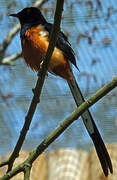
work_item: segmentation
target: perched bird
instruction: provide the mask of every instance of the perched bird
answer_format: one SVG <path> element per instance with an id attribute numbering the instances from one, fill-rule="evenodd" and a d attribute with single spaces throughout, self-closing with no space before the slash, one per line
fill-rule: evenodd
<path id="1" fill-rule="evenodd" d="M 16 14 L 12 14 L 10 15 L 16 17 L 19 19 L 21 26 L 20 36 L 21 38 L 22 51 L 24 59 L 28 66 L 29 66 L 34 70 L 39 71 L 40 69 L 41 63 L 43 62 L 48 46 L 50 38 L 50 34 L 52 29 L 52 24 L 48 23 L 40 11 L 40 10 L 34 7 L 27 7 L 29 8 L 25 8 L 21 11 Z M 68 40 L 68 39 L 62 31 L 61 30 L 58 34 L 56 45 L 53 52 L 49 65 L 48 71 L 65 79 L 68 83 L 77 106 L 78 106 L 84 102 L 84 99 L 76 81 L 71 68 L 71 64 L 72 64 L 78 69 L 77 64 L 76 66 L 76 61 L 74 52 Z M 108 176 L 109 171 L 109 169 L 112 174 L 113 170 L 111 160 L 108 153 L 104 143 L 89 110 L 87 110 L 82 114 L 82 118 L 85 126 L 95 146 L 97 154 L 99 158 L 105 176 Z"/>

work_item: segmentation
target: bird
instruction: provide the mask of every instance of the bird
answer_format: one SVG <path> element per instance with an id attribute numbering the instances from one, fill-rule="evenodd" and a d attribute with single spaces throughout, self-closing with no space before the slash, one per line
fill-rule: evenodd
<path id="1" fill-rule="evenodd" d="M 51 30 L 53 25 L 46 20 L 46 19 L 38 8 L 34 7 L 26 7 L 17 13 L 9 15 L 18 18 L 21 26 L 20 33 L 20 35 L 22 50 L 23 57 L 26 63 L 31 69 L 37 71 L 38 73 L 40 69 L 47 51 L 50 39 Z M 48 73 L 49 72 L 64 79 L 65 79 L 69 86 L 77 107 L 81 105 L 85 100 L 79 87 L 72 70 L 72 65 L 76 67 L 78 69 L 77 65 L 76 60 L 75 54 L 67 37 L 64 33 L 60 30 L 58 34 L 56 44 L 51 57 L 48 69 Z M 108 176 L 109 172 L 113 174 L 113 168 L 110 156 L 105 145 L 97 127 L 93 118 L 88 108 L 81 116 L 88 133 L 92 140 L 94 144 L 100 163 L 105 176 Z"/>

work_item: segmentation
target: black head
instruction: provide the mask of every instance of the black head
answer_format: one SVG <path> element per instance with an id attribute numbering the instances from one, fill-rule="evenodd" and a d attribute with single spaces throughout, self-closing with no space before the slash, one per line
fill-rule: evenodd
<path id="1" fill-rule="evenodd" d="M 36 23 L 42 24 L 46 23 L 46 20 L 45 19 L 38 8 L 32 7 L 28 7 L 30 8 L 25 8 L 16 14 L 10 14 L 10 16 L 12 16 L 17 17 L 20 21 L 21 25 L 26 24 L 38 24 Z"/>

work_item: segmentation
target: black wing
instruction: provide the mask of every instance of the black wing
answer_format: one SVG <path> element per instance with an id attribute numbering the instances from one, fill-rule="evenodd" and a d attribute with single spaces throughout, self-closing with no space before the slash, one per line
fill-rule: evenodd
<path id="1" fill-rule="evenodd" d="M 56 47 L 61 50 L 63 54 L 66 58 L 68 60 L 78 69 L 77 65 L 76 64 L 75 54 L 72 48 L 70 43 L 69 43 L 68 39 L 65 34 L 61 31 L 58 33 L 57 43 L 56 41 Z M 45 26 L 45 31 L 46 29 L 49 33 L 49 36 L 52 29 L 52 24 L 48 23 L 46 23 Z"/>

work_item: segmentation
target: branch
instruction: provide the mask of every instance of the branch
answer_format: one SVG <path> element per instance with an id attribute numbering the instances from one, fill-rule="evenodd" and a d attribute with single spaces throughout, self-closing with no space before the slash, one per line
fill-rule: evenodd
<path id="1" fill-rule="evenodd" d="M 70 116 L 65 119 L 49 136 L 34 150 L 30 153 L 30 155 L 26 161 L 27 162 L 32 164 L 35 159 L 52 143 L 57 137 L 63 133 L 66 128 L 81 116 L 85 111 L 85 110 L 89 109 L 89 108 L 103 97 L 113 89 L 116 87 L 117 87 L 117 75 L 114 79 L 102 88 L 99 90 L 92 96 L 78 107 L 76 110 L 72 112 Z"/>
<path id="2" fill-rule="evenodd" d="M 34 114 L 36 109 L 37 105 L 39 102 L 40 97 L 42 88 L 44 83 L 45 78 L 49 63 L 52 53 L 54 49 L 54 47 L 56 43 L 58 33 L 60 30 L 60 25 L 62 13 L 64 0 L 57 0 L 56 10 L 54 19 L 54 23 L 51 34 L 50 38 L 50 42 L 48 48 L 45 59 L 40 70 L 38 79 L 36 85 L 35 89 L 33 90 L 34 94 L 32 101 L 30 106 L 26 117 L 25 118 L 25 122 L 20 134 L 19 138 L 13 152 L 10 157 L 8 161 L 8 173 L 12 168 L 13 164 L 16 158 L 18 157 L 19 153 L 20 150 L 24 141 L 29 128 Z"/>
<path id="3" fill-rule="evenodd" d="M 24 164 L 23 163 L 19 165 L 14 169 L 8 173 L 6 173 L 2 178 L 1 176 L 0 180 L 8 180 L 17 174 L 24 171 Z"/>
<path id="4" fill-rule="evenodd" d="M 0 65 L 4 63 L 2 63 L 3 59 L 2 61 L 3 57 L 4 59 L 5 53 L 9 45 L 14 37 L 20 29 L 20 23 L 16 24 L 12 29 L 11 31 L 10 29 L 10 31 L 7 35 L 2 43 L 1 45 L 0 43 Z M 37 0 L 36 2 L 31 5 L 37 7 L 39 8 L 42 7 L 43 4 L 49 0 Z"/>
<path id="5" fill-rule="evenodd" d="M 31 166 L 29 163 L 25 163 L 24 166 L 24 180 L 29 180 L 30 178 Z"/>
<path id="6" fill-rule="evenodd" d="M 0 46 L 0 64 L 1 62 L 1 61 L 5 54 L 7 48 L 13 38 L 19 30 L 20 28 L 20 24 L 19 23 L 15 25 L 12 29 L 7 35 L 3 42 Z"/>
<path id="7" fill-rule="evenodd" d="M 22 52 L 21 51 L 15 54 L 13 54 L 4 58 L 0 61 L 0 65 L 13 65 L 14 61 L 22 56 Z"/>
<path id="8" fill-rule="evenodd" d="M 40 8 L 43 4 L 47 2 L 49 0 L 37 0 L 36 2 L 32 4 L 34 6 Z"/>
<path id="9" fill-rule="evenodd" d="M 96 93 L 83 103 L 74 111 L 71 114 L 71 115 L 66 118 L 51 134 L 46 138 L 42 142 L 37 148 L 32 151 L 26 160 L 15 168 L 0 179 L 1 180 L 7 180 L 9 179 L 18 173 L 18 168 L 20 173 L 24 168 L 27 164 L 30 167 L 37 157 L 49 146 L 57 137 L 63 133 L 66 128 L 82 115 L 82 113 L 86 111 L 89 108 L 103 97 L 113 89 L 116 87 L 117 87 L 117 77 L 114 78 L 114 79 L 102 88 L 96 92 Z"/>

